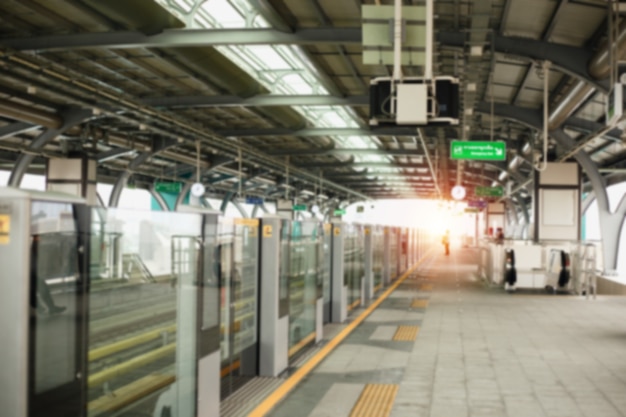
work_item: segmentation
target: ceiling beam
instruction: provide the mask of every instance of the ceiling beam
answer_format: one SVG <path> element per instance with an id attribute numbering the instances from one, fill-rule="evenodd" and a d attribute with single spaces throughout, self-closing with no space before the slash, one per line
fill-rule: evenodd
<path id="1" fill-rule="evenodd" d="M 569 3 L 569 0 L 560 0 L 557 6 L 554 11 L 549 24 L 541 37 L 546 41 L 550 39 L 562 15 L 563 11 Z"/>
<path id="2" fill-rule="evenodd" d="M 0 45 L 11 49 L 23 51 L 51 51 L 100 48 L 153 48 L 249 45 L 291 45 L 362 44 L 361 27 L 320 27 L 312 28 L 298 29 L 291 33 L 273 29 L 185 29 L 169 30 L 153 35 L 149 35 L 136 31 L 101 32 L 97 33 L 78 33 L 62 35 L 21 38 L 8 38 L 0 40 Z M 604 91 L 608 88 L 607 84 L 593 79 L 587 72 L 587 65 L 594 52 L 590 49 L 530 39 L 504 36 L 497 34 L 489 34 L 486 42 L 493 42 L 495 52 L 518 56 L 530 60 L 550 60 L 555 67 Z M 465 48 L 468 41 L 468 33 L 460 31 L 441 31 L 436 34 L 436 40 L 442 47 Z"/>
<path id="3" fill-rule="evenodd" d="M 322 148 L 312 148 L 308 149 L 283 149 L 267 152 L 273 156 L 298 156 L 321 155 L 339 154 L 358 155 L 369 155 L 392 156 L 410 156 L 423 157 L 419 150 L 413 149 L 362 149 L 360 148 L 356 149 L 332 148 L 334 149 Z"/>
<path id="4" fill-rule="evenodd" d="M 577 117 L 571 117 L 565 121 L 562 127 L 565 128 L 575 130 L 584 133 L 589 133 L 596 132 L 600 130 L 605 127 L 605 125 L 594 121 L 584 119 Z M 621 137 L 622 129 L 616 128 L 606 133 L 603 137 L 613 141 L 622 141 Z"/>
<path id="5" fill-rule="evenodd" d="M 356 168 L 377 168 L 400 169 L 428 169 L 428 165 L 416 163 L 407 163 L 365 162 L 354 162 L 345 164 L 341 162 L 333 162 L 329 163 L 317 163 L 297 164 L 298 167 L 307 169 L 316 168 L 330 169 L 337 168 L 335 169 Z M 419 155 L 412 155 L 412 157 L 416 157 Z"/>
<path id="6" fill-rule="evenodd" d="M 255 107 L 278 106 L 369 106 L 369 95 L 362 95 L 343 97 L 328 95 L 260 95 L 247 98 L 243 98 L 238 96 L 225 95 L 225 96 L 216 95 L 214 96 L 177 96 L 155 97 L 144 98 L 140 100 L 142 104 L 154 107 L 167 108 L 194 108 L 217 107 Z"/>
<path id="7" fill-rule="evenodd" d="M 22 51 L 51 51 L 102 48 L 117 49 L 142 48 L 192 47 L 211 46 L 250 45 L 268 45 L 288 44 L 292 45 L 333 44 L 360 44 L 362 40 L 361 28 L 320 27 L 312 29 L 301 28 L 291 32 L 286 32 L 274 29 L 176 29 L 168 30 L 150 36 L 138 31 L 130 31 L 78 33 L 71 34 L 35 37 L 4 39 L 0 40 L 0 44 L 9 48 Z"/>
<path id="8" fill-rule="evenodd" d="M 578 149 L 573 156 L 580 165 L 591 183 L 598 200 L 600 208 L 608 210 L 609 205 L 605 179 L 598 173 L 598 166 L 584 150 Z M 502 104 L 495 107 L 495 114 L 496 116 L 512 120 L 536 130 L 540 131 L 543 125 L 543 120 L 541 112 L 531 109 L 512 106 Z M 578 147 L 580 142 L 576 142 L 560 128 L 550 131 L 550 136 L 555 139 L 558 144 L 569 153 L 573 149 Z M 489 103 L 479 103 L 476 110 L 481 113 L 490 113 Z"/>
<path id="9" fill-rule="evenodd" d="M 366 128 L 309 128 L 301 129 L 279 128 L 263 128 L 241 129 L 229 129 L 217 130 L 216 133 L 226 137 L 253 137 L 276 136 L 324 137 L 325 136 L 408 136 L 412 137 L 416 136 L 416 129 L 409 127 L 400 127 L 378 127 L 370 129 Z"/>
<path id="10" fill-rule="evenodd" d="M 0 140 L 1 140 L 34 130 L 41 128 L 39 125 L 34 125 L 30 123 L 22 122 L 16 122 L 14 123 L 8 124 L 4 126 L 0 127 Z"/>

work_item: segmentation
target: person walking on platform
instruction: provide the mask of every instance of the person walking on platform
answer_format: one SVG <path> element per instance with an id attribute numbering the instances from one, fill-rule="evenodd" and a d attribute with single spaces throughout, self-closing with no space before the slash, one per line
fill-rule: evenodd
<path id="1" fill-rule="evenodd" d="M 445 251 L 445 255 L 448 256 L 449 256 L 450 252 L 449 250 L 450 240 L 450 234 L 449 230 L 446 230 L 445 234 L 442 237 L 442 244 L 444 245 Z"/>
<path id="2" fill-rule="evenodd" d="M 42 313 L 46 312 L 50 315 L 54 315 L 59 314 L 65 311 L 66 307 L 56 305 L 44 276 L 38 272 L 38 255 L 41 237 L 35 235 L 32 239 L 31 254 L 30 277 L 30 303 L 32 308 L 36 311 Z M 42 304 L 46 306 L 44 310 Z"/>

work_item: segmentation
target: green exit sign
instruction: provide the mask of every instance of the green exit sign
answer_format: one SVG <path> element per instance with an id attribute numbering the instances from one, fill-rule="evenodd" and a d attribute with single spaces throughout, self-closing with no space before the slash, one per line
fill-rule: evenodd
<path id="1" fill-rule="evenodd" d="M 457 160 L 497 160 L 501 161 L 506 159 L 506 144 L 502 141 L 460 141 L 454 140 L 451 142 L 450 153 L 450 158 Z"/>
<path id="2" fill-rule="evenodd" d="M 307 209 L 307 205 L 305 204 L 295 204 L 297 205 L 293 205 L 293 211 L 306 211 Z"/>
<path id="3" fill-rule="evenodd" d="M 157 192 L 172 193 L 180 193 L 181 191 L 181 183 L 175 182 L 156 182 L 155 185 L 155 189 Z"/>
<path id="4" fill-rule="evenodd" d="M 346 214 L 346 210 L 344 209 L 337 209 L 335 210 L 334 211 L 334 216 L 341 216 Z"/>
<path id="5" fill-rule="evenodd" d="M 492 187 L 476 186 L 475 189 L 475 196 L 484 197 L 501 197 L 504 195 L 504 191 L 502 187 Z"/>

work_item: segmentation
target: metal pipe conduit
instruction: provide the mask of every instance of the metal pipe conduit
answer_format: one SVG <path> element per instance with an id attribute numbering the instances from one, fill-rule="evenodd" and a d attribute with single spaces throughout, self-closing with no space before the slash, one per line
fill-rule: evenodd
<path id="1" fill-rule="evenodd" d="M 229 155 L 237 155 L 233 150 L 233 141 L 220 136 L 203 126 L 193 124 L 170 115 L 135 102 L 131 98 L 121 97 L 91 85 L 86 81 L 81 80 L 79 73 L 76 78 L 72 78 L 70 74 L 64 74 L 14 55 L 7 58 L 25 69 L 35 72 L 44 74 L 62 82 L 69 84 L 109 101 L 117 106 L 122 106 L 139 115 L 170 125 L 168 127 L 174 131 L 180 131 L 208 141 L 213 146 L 220 145 L 221 151 Z M 315 184 L 319 181 L 323 182 L 328 188 L 369 201 L 369 196 L 325 179 L 319 179 L 317 175 L 292 166 L 289 169 L 301 179 Z M 245 150 L 246 156 L 252 160 L 257 161 L 268 168 L 283 171 L 285 162 L 266 154 L 260 153 L 258 149 L 243 143 L 237 145 Z M 153 131 L 168 137 L 174 137 L 173 132 L 156 126 L 150 126 Z M 116 114 L 113 116 L 133 121 L 133 119 Z M 87 106 L 92 105 L 87 103 L 81 103 Z"/>
<path id="2" fill-rule="evenodd" d="M 583 81 L 579 81 L 572 87 L 564 98 L 556 105 L 549 118 L 549 129 L 552 130 L 561 126 L 565 121 L 578 107 L 582 102 L 595 93 L 596 89 Z M 592 58 L 588 65 L 588 71 L 591 76 L 597 79 L 604 79 L 608 77 L 610 72 L 609 59 L 609 49 L 608 40 L 601 45 L 596 53 Z M 617 40 L 617 51 L 618 59 L 623 59 L 626 55 L 626 19 L 620 24 L 619 33 Z"/>
<path id="3" fill-rule="evenodd" d="M 49 128 L 56 129 L 60 128 L 63 123 L 61 117 L 53 113 L 43 111 L 8 100 L 0 99 L 0 115 L 17 120 L 27 122 Z"/>

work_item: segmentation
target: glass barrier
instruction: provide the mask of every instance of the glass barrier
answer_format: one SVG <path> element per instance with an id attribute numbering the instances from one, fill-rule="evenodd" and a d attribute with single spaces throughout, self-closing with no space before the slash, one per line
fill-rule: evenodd
<path id="1" fill-rule="evenodd" d="M 80 394 L 80 384 L 76 377 L 77 373 L 82 372 L 82 354 L 79 347 L 84 337 L 82 322 L 79 314 L 84 299 L 82 295 L 84 286 L 79 267 L 79 229 L 76 220 L 76 207 L 72 204 L 43 201 L 33 201 L 31 210 L 30 271 L 30 287 L 31 347 L 32 357 L 29 365 L 32 376 L 33 409 L 30 415 L 47 415 L 43 402 L 49 407 L 62 407 L 68 410 L 76 410 L 80 408 L 79 398 L 75 398 L 75 394 Z"/>
<path id="2" fill-rule="evenodd" d="M 361 304 L 361 298 L 362 282 L 364 275 L 364 257 L 365 253 L 364 240 L 364 228 L 362 225 L 344 224 L 346 232 L 344 236 L 344 282 L 348 289 L 348 302 L 347 307 L 349 312 Z"/>
<path id="3" fill-rule="evenodd" d="M 289 314 L 290 302 L 289 295 L 290 275 L 291 239 L 290 241 L 291 231 L 291 221 L 287 220 L 281 220 L 280 256 L 279 257 L 280 264 L 279 271 L 279 317 L 283 317 Z"/>
<path id="4" fill-rule="evenodd" d="M 92 209 L 92 261 L 90 281 L 88 380 L 89 394 L 88 416 L 110 415 L 121 410 L 130 413 L 151 415 L 159 403 L 158 398 L 164 389 L 177 385 L 176 380 L 195 387 L 196 314 L 188 314 L 197 310 L 198 293 L 196 288 L 201 242 L 202 216 L 195 214 L 138 211 L 120 209 Z M 192 417 L 195 412 L 195 391 L 182 389 L 179 383 L 177 389 L 171 389 L 169 399 L 176 403 L 178 417 Z"/>
<path id="5" fill-rule="evenodd" d="M 374 292 L 378 291 L 382 286 L 382 281 L 384 258 L 384 236 L 382 227 L 374 226 L 372 229 L 372 239 L 373 249 L 372 253 L 373 259 L 372 265 L 373 269 L 373 278 Z"/>
<path id="6" fill-rule="evenodd" d="M 329 222 L 323 225 L 324 234 L 323 235 L 322 257 L 323 263 L 322 267 L 323 283 L 323 294 L 324 304 L 326 305 L 330 304 L 331 300 L 331 256 L 332 230 L 332 226 Z"/>
<path id="7" fill-rule="evenodd" d="M 399 251 L 398 242 L 398 236 L 396 228 L 388 228 L 389 237 L 390 255 L 389 263 L 390 279 L 395 280 L 398 276 Z"/>
<path id="8" fill-rule="evenodd" d="M 221 345 L 222 371 L 222 397 L 227 396 L 248 380 L 248 376 L 253 373 L 254 364 L 256 360 L 258 282 L 258 235 L 259 221 L 255 219 L 237 219 L 220 217 L 218 231 L 218 248 L 220 260 L 221 304 Z"/>
<path id="9" fill-rule="evenodd" d="M 316 319 L 316 302 L 321 290 L 320 247 L 322 243 L 322 236 L 320 224 L 312 221 L 294 221 L 291 225 L 290 244 L 289 291 L 289 323 L 290 327 L 289 338 L 289 357 L 295 356 L 305 346 L 315 341 Z"/>

